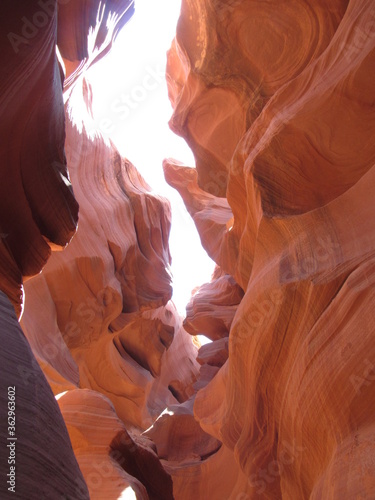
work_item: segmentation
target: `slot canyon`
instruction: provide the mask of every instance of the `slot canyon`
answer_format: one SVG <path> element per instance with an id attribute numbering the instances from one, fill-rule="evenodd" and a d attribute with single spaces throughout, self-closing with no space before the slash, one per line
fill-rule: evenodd
<path id="1" fill-rule="evenodd" d="M 109 53 L 120 30 L 128 29 L 138 0 L 1 0 L 0 160 L 0 373 L 0 498 L 28 499 L 273 500 L 370 500 L 375 498 L 375 8 L 374 0 L 184 0 L 168 54 L 165 76 L 173 112 L 168 126 L 185 140 L 195 156 L 195 167 L 169 157 L 160 166 L 160 174 L 180 195 L 200 237 L 202 247 L 216 264 L 210 281 L 194 289 L 183 318 L 172 300 L 170 234 L 172 213 L 169 201 L 150 187 L 144 174 L 95 127 L 93 104 L 95 91 L 86 73 Z M 201 346 L 198 335 L 205 335 L 211 342 Z M 186 251 L 186 266 L 196 266 Z"/>

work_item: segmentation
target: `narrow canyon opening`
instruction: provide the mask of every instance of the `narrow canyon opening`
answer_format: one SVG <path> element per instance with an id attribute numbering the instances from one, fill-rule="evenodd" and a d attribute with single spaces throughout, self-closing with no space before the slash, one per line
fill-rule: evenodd
<path id="1" fill-rule="evenodd" d="M 169 243 L 172 257 L 173 294 L 172 298 L 179 312 L 183 316 L 192 291 L 210 280 L 215 264 L 208 256 L 202 246 L 192 218 L 189 214 L 178 192 L 167 184 L 165 180 L 162 165 L 164 159 L 171 157 L 192 168 L 195 166 L 194 156 L 184 139 L 172 132 L 168 125 L 173 110 L 169 100 L 166 78 L 167 52 L 170 48 L 175 35 L 178 18 L 180 13 L 181 1 L 167 0 L 161 4 L 151 0 L 144 0 L 135 4 L 134 15 L 118 35 L 109 54 L 90 69 L 86 75 L 92 86 L 93 100 L 93 112 L 96 127 L 106 138 L 111 139 L 118 149 L 121 155 L 129 159 L 156 193 L 165 197 L 171 202 L 172 220 Z M 203 344 L 209 340 L 202 334 L 199 339 Z"/>
<path id="2" fill-rule="evenodd" d="M 375 498 L 375 324 L 375 142 L 375 8 L 372 0 L 289 0 L 182 0 L 180 4 L 171 0 L 2 0 L 0 10 L 0 345 L 0 497 L 29 499 L 246 500 L 338 500 Z M 200 346 L 195 337 L 203 333 L 212 341 Z"/>

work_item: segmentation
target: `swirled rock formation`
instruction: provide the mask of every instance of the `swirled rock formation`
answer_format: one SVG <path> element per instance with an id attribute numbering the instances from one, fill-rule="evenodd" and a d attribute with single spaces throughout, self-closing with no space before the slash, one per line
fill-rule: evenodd
<path id="1" fill-rule="evenodd" d="M 20 327 L 12 304 L 3 292 L 0 292 L 0 310 L 1 362 L 1 418 L 0 431 L 2 450 L 0 457 L 0 470 L 2 479 L 0 485 L 0 494 L 2 498 L 28 498 L 32 499 L 64 497 L 89 499 L 88 491 L 72 449 L 65 424 L 51 390 L 40 368 Z"/>
<path id="2" fill-rule="evenodd" d="M 184 321 L 184 327 L 189 333 L 194 335 L 203 334 L 212 340 L 216 340 L 229 336 L 229 331 L 237 308 L 243 297 L 243 292 L 230 275 L 222 274 L 218 268 L 212 278 L 211 282 L 200 287 L 192 297 L 186 309 L 186 317 Z"/>
<path id="3" fill-rule="evenodd" d="M 172 498 L 172 482 L 164 471 L 149 440 L 132 447 L 132 438 L 121 439 L 131 429 L 143 430 L 151 425 L 167 405 L 185 401 L 191 396 L 198 371 L 195 346 L 182 327 L 182 322 L 170 300 L 172 291 L 170 282 L 168 237 L 170 224 L 169 202 L 152 193 L 131 163 L 120 157 L 116 149 L 96 134 L 91 116 L 91 87 L 83 75 L 82 65 L 77 65 L 66 84 L 66 154 L 76 198 L 80 204 L 80 220 L 78 232 L 65 253 L 54 253 L 41 274 L 25 284 L 26 306 L 22 320 L 22 326 L 36 357 L 56 396 L 65 393 L 59 400 L 77 458 L 92 498 L 116 497 L 130 489 L 140 498 Z M 113 414 L 113 419 L 123 422 L 116 432 L 110 420 L 104 418 L 104 413 Z M 99 414 L 104 419 L 102 428 L 97 426 L 93 437 L 91 430 L 93 420 L 97 423 Z M 102 395 L 108 396 L 115 407 L 103 409 Z M 88 416 L 84 420 L 77 411 L 68 412 L 71 404 Z M 84 388 L 96 390 L 89 398 Z M 88 415 L 88 408 L 92 408 L 91 421 Z"/>
<path id="4" fill-rule="evenodd" d="M 373 309 L 375 301 L 374 275 L 375 239 L 373 192 L 375 179 L 374 110 L 375 13 L 373 1 L 334 1 L 328 7 L 320 2 L 235 2 L 184 1 L 176 38 L 169 53 L 168 80 L 174 111 L 170 126 L 191 144 L 197 161 L 196 173 L 169 161 L 165 163 L 167 181 L 179 190 L 195 222 L 203 244 L 223 270 L 232 276 L 245 293 L 232 320 L 229 335 L 229 358 L 209 383 L 197 393 L 193 412 L 203 430 L 223 443 L 219 451 L 205 463 L 188 464 L 184 467 L 169 464 L 177 498 L 230 498 L 241 500 L 252 498 L 373 498 L 375 491 L 375 467 L 374 458 L 375 362 Z M 214 234 L 206 229 L 217 225 L 218 209 L 198 219 L 207 196 L 220 197 L 210 205 L 228 202 L 233 215 L 228 227 Z M 202 310 L 212 311 L 216 300 L 206 292 L 206 301 L 192 298 L 186 321 L 201 325 Z M 229 466 L 239 469 L 226 484 L 210 482 L 211 477 L 221 477 Z M 205 347 L 200 359 L 208 359 L 217 349 Z M 209 331 L 210 313 L 206 314 L 204 330 Z M 215 329 L 217 319 L 213 312 L 210 325 Z M 204 288 L 216 288 L 214 280 Z"/>
<path id="5" fill-rule="evenodd" d="M 61 51 L 69 76 L 64 85 L 66 143 L 65 152 L 75 196 L 80 206 L 79 228 L 66 251 L 53 253 L 42 273 L 25 284 L 26 305 L 21 324 L 35 355 L 59 401 L 69 434 L 91 498 L 113 498 L 133 492 L 139 498 L 172 498 L 172 482 L 160 463 L 151 440 L 136 436 L 153 424 L 167 406 L 184 402 L 192 396 L 199 369 L 196 359 L 197 350 L 191 338 L 182 327 L 182 321 L 170 299 L 172 294 L 168 240 L 171 214 L 168 201 L 154 194 L 132 164 L 120 156 L 115 147 L 103 139 L 96 129 L 92 114 L 92 90 L 86 74 L 89 66 L 98 58 L 96 46 L 90 46 L 84 60 L 76 65 L 74 53 L 74 42 L 68 38 Z M 108 40 L 102 41 L 101 26 L 108 26 L 111 8 L 98 5 L 95 30 L 98 34 L 100 54 L 107 49 Z M 67 14 L 64 8 L 59 23 L 65 23 Z M 128 7 L 129 2 L 122 2 L 123 8 Z M 96 425 L 94 434 L 91 427 L 94 421 Z M 98 426 L 99 415 L 103 426 Z"/>
<path id="6" fill-rule="evenodd" d="M 62 73 L 56 54 L 57 18 L 57 2 L 52 2 L 47 13 L 34 1 L 16 3 L 6 0 L 1 7 L 2 11 L 1 20 L 3 37 L 1 43 L 2 72 L 0 97 L 1 157 L 0 209 L 1 287 L 20 313 L 22 301 L 22 277 L 31 277 L 40 271 L 50 255 L 52 246 L 64 247 L 75 233 L 78 217 L 78 205 L 73 195 L 68 177 L 64 149 L 65 132 L 64 127 L 64 110 L 62 94 Z"/>
<path id="7" fill-rule="evenodd" d="M 70 175 L 80 207 L 80 223 L 76 234 L 66 251 L 53 254 L 42 274 L 25 284 L 25 292 L 30 301 L 22 317 L 22 326 L 37 356 L 44 360 L 57 387 L 67 390 L 53 374 L 63 375 L 67 382 L 99 391 L 110 398 L 122 420 L 146 429 L 168 404 L 176 401 L 169 387 L 177 384 L 179 393 L 187 397 L 195 380 L 195 348 L 182 326 L 172 303 L 168 303 L 172 292 L 170 281 L 168 237 L 170 224 L 170 210 L 168 201 L 153 194 L 131 163 L 121 157 L 112 145 L 106 143 L 99 137 L 92 139 L 86 129 L 91 129 L 89 108 L 85 115 L 80 107 L 80 123 L 73 124 L 78 101 L 88 103 L 89 88 L 86 79 L 78 80 L 66 104 L 67 114 L 67 157 L 70 168 Z M 67 346 L 64 371 L 58 366 L 62 363 L 59 345 Z M 44 304 L 50 309 L 39 322 L 36 312 Z M 41 341 L 41 328 L 48 332 L 50 342 L 56 349 Z"/>
<path id="8" fill-rule="evenodd" d="M 168 239 L 171 219 L 169 202 L 153 192 L 131 163 L 96 130 L 89 68 L 110 50 L 112 42 L 133 11 L 132 0 L 37 1 L 13 3 L 6 1 L 1 23 L 7 36 L 0 42 L 3 72 L 1 102 L 0 288 L 2 350 L 1 437 L 5 443 L 6 386 L 16 386 L 19 472 L 16 489 L 18 497 L 118 498 L 125 495 L 143 499 L 314 499 L 373 498 L 375 494 L 375 354 L 373 309 L 375 305 L 375 146 L 374 142 L 375 10 L 372 0 L 309 1 L 183 0 L 176 36 L 168 56 L 167 79 L 174 112 L 169 125 L 191 145 L 196 159 L 196 170 L 169 158 L 163 165 L 166 180 L 179 191 L 196 226 L 205 250 L 218 264 L 211 281 L 194 291 L 183 320 L 173 306 Z M 25 307 L 20 327 L 11 307 L 22 310 L 22 281 L 36 274 L 24 283 Z M 213 342 L 197 349 L 196 334 L 205 334 Z M 5 478 L 8 458 L 2 455 L 1 472 Z"/>
<path id="9" fill-rule="evenodd" d="M 163 468 L 153 448 L 153 444 L 144 438 L 129 433 L 119 418 L 110 402 L 98 392 L 86 390 L 68 391 L 59 398 L 59 404 L 73 443 L 77 459 L 89 485 L 91 498 L 115 498 L 135 492 L 136 498 L 149 499 L 172 499 L 172 482 L 170 477 Z M 80 408 L 83 414 L 82 418 L 77 418 L 76 413 Z"/>

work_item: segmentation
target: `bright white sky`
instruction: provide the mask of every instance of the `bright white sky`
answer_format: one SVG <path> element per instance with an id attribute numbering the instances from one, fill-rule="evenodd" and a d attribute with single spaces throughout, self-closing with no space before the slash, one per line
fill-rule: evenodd
<path id="1" fill-rule="evenodd" d="M 170 241 L 172 257 L 173 287 L 173 300 L 181 314 L 185 316 L 185 308 L 193 288 L 210 280 L 215 265 L 202 248 L 197 231 L 178 193 L 167 185 L 164 179 L 161 160 L 168 157 L 173 157 L 191 166 L 195 165 L 192 153 L 185 141 L 171 132 L 168 125 L 172 110 L 168 97 L 165 79 L 166 53 L 173 39 L 180 8 L 180 0 L 136 0 L 134 16 L 119 34 L 112 50 L 107 56 L 90 70 L 90 81 L 93 87 L 94 103 L 94 115 L 103 134 L 109 136 L 116 145 L 122 155 L 127 157 L 136 167 L 151 187 L 158 193 L 167 197 L 172 204 L 172 227 Z"/>

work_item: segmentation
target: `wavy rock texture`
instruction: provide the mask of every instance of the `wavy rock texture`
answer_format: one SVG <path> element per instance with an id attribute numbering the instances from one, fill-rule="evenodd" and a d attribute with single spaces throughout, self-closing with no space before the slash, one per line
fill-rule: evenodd
<path id="1" fill-rule="evenodd" d="M 78 204 L 74 198 L 68 178 L 64 148 L 65 133 L 64 126 L 64 110 L 62 94 L 62 73 L 56 56 L 57 18 L 57 2 L 52 2 L 47 13 L 38 4 L 36 0 L 13 3 L 7 0 L 2 2 L 1 31 L 4 35 L 1 41 L 2 76 L 0 86 L 1 181 L 0 186 L 0 242 L 1 262 L 0 285 L 20 314 L 22 303 L 22 277 L 29 277 L 38 273 L 46 262 L 51 252 L 50 246 L 64 247 L 75 233 L 78 217 Z"/>
<path id="2" fill-rule="evenodd" d="M 1 334 L 6 335 L 2 357 L 6 385 L 17 383 L 20 443 L 19 495 L 54 498 L 55 492 L 75 498 L 117 498 L 128 495 L 143 499 L 314 499 L 373 498 L 375 494 L 375 354 L 373 309 L 375 304 L 375 223 L 373 197 L 375 185 L 374 109 L 375 9 L 371 0 L 321 2 L 301 1 L 183 0 L 177 35 L 168 56 L 167 78 L 174 111 L 170 126 L 192 146 L 197 161 L 196 171 L 170 159 L 164 162 L 165 179 L 180 192 L 200 234 L 202 244 L 218 266 L 211 281 L 194 292 L 183 324 L 171 301 L 169 246 L 170 209 L 167 201 L 153 193 L 134 167 L 95 131 L 88 68 L 108 51 L 118 30 L 132 14 L 132 1 L 60 1 L 58 27 L 55 3 L 4 4 L 10 12 L 0 22 L 14 34 L 0 44 L 5 63 L 0 111 L 2 119 L 2 193 L 0 207 L 2 240 L 1 289 L 20 311 L 22 278 L 38 273 L 50 255 L 50 247 L 64 247 L 76 230 L 78 201 L 80 216 L 78 231 L 65 251 L 53 253 L 42 273 L 25 283 L 26 304 L 21 323 L 34 355 L 23 337 L 8 299 L 2 295 Z M 190 335 L 205 333 L 214 342 L 197 350 Z M 61 76 L 66 69 L 64 126 Z M 62 57 L 60 69 L 53 48 L 57 38 Z M 57 398 L 65 424 L 39 366 Z M 46 453 L 39 456 L 34 436 L 38 437 Z M 52 480 L 42 491 L 41 471 Z M 34 411 L 35 433 L 26 433 Z M 77 459 L 71 452 L 66 427 Z"/>
<path id="3" fill-rule="evenodd" d="M 20 1 L 15 3 L 5 0 L 1 5 L 1 31 L 0 52 L 2 72 L 0 99 L 1 136 L 0 157 L 1 163 L 0 202 L 0 273 L 1 305 L 0 317 L 2 342 L 1 365 L 1 441 L 3 448 L 1 456 L 1 497 L 6 498 L 12 495 L 17 498 L 89 498 L 88 491 L 70 444 L 67 431 L 52 392 L 17 322 L 15 314 L 20 315 L 23 302 L 22 284 L 24 280 L 40 272 L 53 249 L 63 248 L 75 233 L 78 217 L 78 205 L 73 195 L 67 172 L 64 148 L 65 133 L 62 89 L 63 73 L 56 54 L 57 22 L 57 2 Z M 13 408 L 6 403 L 7 387 L 15 387 L 15 449 L 12 456 L 9 438 L 11 431 L 7 426 L 7 410 Z M 7 482 L 11 477 L 11 467 L 15 467 L 14 481 Z"/>
<path id="4" fill-rule="evenodd" d="M 66 68 L 66 79 L 64 83 L 65 90 L 74 83 L 78 77 L 84 74 L 90 66 L 108 53 L 120 29 L 124 26 L 134 13 L 134 0 L 85 0 L 76 1 L 66 0 L 58 0 L 59 8 L 57 43 Z"/>
<path id="5" fill-rule="evenodd" d="M 67 102 L 67 139 L 67 156 L 70 167 L 70 175 L 80 207 L 80 223 L 76 235 L 66 250 L 51 257 L 42 274 L 26 284 L 25 289 L 29 301 L 22 320 L 25 332 L 38 356 L 70 383 L 101 391 L 112 400 L 120 417 L 133 425 L 147 428 L 167 405 L 176 401 L 168 387 L 180 379 L 189 381 L 180 390 L 189 392 L 195 379 L 195 349 L 189 337 L 183 332 L 181 322 L 172 303 L 168 303 L 172 292 L 169 270 L 170 258 L 168 244 L 170 221 L 169 202 L 153 193 L 130 162 L 120 157 L 114 147 L 99 137 L 90 139 L 85 129 L 92 126 L 87 109 L 81 134 L 72 122 L 75 111 L 79 106 L 89 88 L 86 80 L 82 80 L 81 85 L 77 84 Z M 41 328 L 48 332 L 51 344 L 56 345 L 56 349 L 46 347 L 45 342 L 41 342 Z M 66 352 L 64 372 L 60 367 L 60 344 Z M 42 304 L 49 308 L 41 319 L 36 313 Z"/>
<path id="6" fill-rule="evenodd" d="M 203 430 L 223 443 L 219 451 L 204 462 L 184 466 L 168 463 L 176 498 L 230 498 L 238 500 L 257 498 L 372 498 L 375 494 L 375 421 L 375 355 L 373 310 L 375 303 L 375 238 L 373 192 L 375 185 L 374 107 L 375 33 L 375 9 L 372 1 L 299 2 L 215 1 L 184 1 L 176 38 L 169 53 L 168 84 L 174 111 L 170 126 L 192 145 L 198 163 L 196 172 L 171 161 L 165 162 L 166 180 L 180 192 L 201 236 L 202 243 L 225 273 L 232 276 L 245 293 L 235 313 L 229 332 L 229 359 L 212 379 L 195 397 L 194 415 Z M 217 288 L 215 281 L 203 287 L 206 297 L 193 296 L 186 320 L 199 324 L 203 311 L 215 311 L 215 299 L 211 292 Z M 219 205 L 225 205 L 225 196 L 234 217 L 227 228 L 218 229 Z M 199 356 L 203 362 L 223 346 L 203 347 Z M 220 479 L 231 466 L 235 470 L 225 486 Z M 208 195 L 215 210 L 205 213 Z M 216 312 L 211 315 L 211 327 L 216 326 Z M 210 312 L 204 318 L 209 332 Z"/>
<path id="7" fill-rule="evenodd" d="M 194 392 L 193 385 L 198 375 L 197 350 L 190 337 L 182 328 L 182 321 L 170 299 L 172 291 L 169 269 L 170 259 L 168 240 L 170 221 L 169 202 L 153 193 L 131 163 L 121 157 L 114 147 L 92 132 L 88 94 L 91 88 L 85 79 L 79 76 L 66 104 L 67 122 L 66 151 L 71 179 L 80 208 L 80 223 L 76 234 L 66 251 L 53 254 L 42 273 L 25 284 L 26 305 L 22 321 L 22 327 L 56 395 L 68 391 L 60 400 L 72 443 L 92 498 L 116 498 L 130 487 L 139 498 L 172 498 L 172 484 L 149 442 L 137 459 L 137 449 L 119 444 L 114 447 L 126 457 L 126 467 L 114 462 L 110 454 L 112 442 L 120 432 L 136 430 L 139 434 L 150 426 L 167 406 L 187 400 Z M 98 427 L 98 416 L 103 413 L 118 423 L 116 433 L 111 422 Z M 133 460 L 140 461 L 135 470 Z M 95 433 L 91 430 L 95 421 Z"/>
<path id="8" fill-rule="evenodd" d="M 80 467 L 85 475 L 91 498 L 116 498 L 136 492 L 136 498 L 145 499 L 172 499 L 172 482 L 170 477 L 164 470 L 153 448 L 153 444 L 145 439 L 136 435 L 132 437 L 116 414 L 115 410 L 109 400 L 97 392 L 86 390 L 72 390 L 62 395 L 59 399 L 59 404 L 71 438 Z M 77 411 L 82 413 L 82 418 L 77 418 Z"/>
<path id="9" fill-rule="evenodd" d="M 56 41 L 67 64 L 70 77 L 66 84 L 71 84 L 75 78 L 108 51 L 117 32 L 127 21 L 133 12 L 133 0 L 91 1 L 49 0 L 35 0 L 14 2 L 3 0 L 1 7 L 1 31 L 3 35 L 0 47 L 0 55 L 2 62 L 2 74 L 0 92 L 1 177 L 0 188 L 0 287 L 10 298 L 19 316 L 22 306 L 22 280 L 40 272 L 50 255 L 52 249 L 65 247 L 74 234 L 78 219 L 78 205 L 73 195 L 68 175 L 64 150 L 65 132 L 62 90 L 64 75 L 56 53 Z"/>
<path id="10" fill-rule="evenodd" d="M 218 340 L 224 337 L 228 337 L 230 328 L 237 308 L 243 297 L 243 290 L 238 286 L 233 278 L 229 275 L 221 273 L 218 268 L 214 274 L 211 282 L 200 287 L 192 297 L 186 308 L 186 317 L 184 321 L 184 327 L 191 335 L 203 334 L 212 340 Z"/>
<path id="11" fill-rule="evenodd" d="M 4 120 L 9 118 L 2 153 L 19 161 L 19 165 L 11 165 L 16 177 L 9 175 L 10 189 L 3 169 L 4 210 L 1 214 L 4 249 L 2 289 L 9 295 L 18 311 L 21 303 L 20 287 L 23 277 L 39 272 L 49 256 L 52 242 L 64 246 L 76 230 L 78 198 L 81 202 L 79 230 L 68 253 L 54 253 L 42 274 L 24 284 L 27 303 L 22 320 L 23 328 L 34 354 L 25 340 L 8 303 L 2 309 L 3 335 L 12 334 L 15 339 L 3 353 L 4 383 L 17 386 L 17 429 L 20 443 L 17 455 L 16 494 L 17 498 L 89 498 L 117 498 L 122 494 L 139 498 L 172 498 L 172 481 L 162 467 L 150 440 L 129 434 L 133 428 L 139 434 L 155 420 L 167 405 L 190 398 L 198 370 L 195 345 L 182 328 L 182 322 L 170 300 L 171 294 L 168 239 L 170 223 L 170 209 L 167 201 L 153 194 L 133 166 L 95 132 L 91 115 L 91 88 L 83 76 L 89 66 L 108 50 L 118 30 L 130 16 L 133 1 L 116 2 L 59 2 L 59 23 L 56 31 L 56 2 L 29 2 L 29 9 L 18 6 L 8 22 L 20 21 L 22 38 L 11 35 L 4 50 L 8 86 L 2 107 Z M 56 32 L 69 76 L 65 86 L 65 124 L 62 90 L 62 58 L 59 71 L 55 50 Z M 59 401 L 79 465 L 73 455 L 65 425 L 40 366 Z M 39 57 L 42 65 L 31 79 L 28 68 L 37 63 Z M 75 199 L 66 170 L 66 156 L 75 187 Z M 27 190 L 30 184 L 31 193 L 24 204 L 18 190 Z M 18 198 L 19 207 L 14 216 L 9 201 Z M 20 55 L 20 61 L 14 58 L 8 57 L 10 49 Z M 2 477 L 6 478 L 7 464 L 1 465 Z M 4 426 L 1 434 L 3 443 L 8 431 Z M 1 420 L 6 423 L 4 400 Z M 17 99 L 21 83 L 25 94 Z M 39 224 L 34 232 L 31 217 Z M 33 430 L 29 436 L 25 431 L 31 426 Z M 29 233 L 35 239 L 28 244 Z"/>
<path id="12" fill-rule="evenodd" d="M 2 479 L 0 485 L 0 498 L 27 498 L 31 499 L 68 497 L 73 498 L 88 499 L 89 495 L 79 467 L 73 453 L 66 427 L 53 394 L 27 342 L 19 325 L 12 305 L 4 293 L 0 291 L 0 300 L 1 372 L 1 411 L 1 443 L 3 447 L 0 460 L 0 472 Z M 8 388 L 11 388 L 15 397 L 8 402 Z M 15 481 L 10 475 L 10 466 L 15 467 Z M 14 431 L 7 427 L 13 424 L 15 414 Z M 7 489 L 13 486 L 15 491 Z M 14 412 L 8 414 L 8 409 Z M 15 402 L 14 408 L 11 401 Z M 9 434 L 9 430 L 15 434 Z"/>

